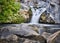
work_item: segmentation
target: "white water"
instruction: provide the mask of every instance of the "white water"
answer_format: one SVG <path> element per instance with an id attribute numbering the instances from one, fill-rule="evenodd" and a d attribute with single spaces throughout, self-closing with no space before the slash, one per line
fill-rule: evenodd
<path id="1" fill-rule="evenodd" d="M 60 16 L 59 18 L 60 14 L 59 11 L 60 13 L 59 7 L 60 9 L 60 6 L 55 3 L 51 3 L 54 1 L 51 2 L 51 0 L 45 0 L 45 2 L 41 0 L 32 0 L 28 2 L 27 0 L 23 3 L 25 4 L 21 4 L 23 9 L 24 6 L 24 9 L 29 10 L 30 6 L 32 11 L 32 17 L 30 23 L 34 23 L 34 24 L 38 23 L 40 16 L 44 11 L 43 10 L 45 8 L 47 9 L 46 10 L 50 15 L 50 16 L 55 22 L 56 23 L 60 23 Z M 37 6 L 38 8 L 38 9 L 33 8 L 35 6 L 34 3 L 35 2 L 39 3 L 38 4 Z M 42 10 L 43 11 L 38 11 L 41 10 L 39 7 L 43 8 L 42 9 Z M 50 4 L 54 5 L 56 7 L 51 6 Z M 33 7 L 31 7 L 32 5 Z M 47 7 L 48 8 L 46 8 L 46 7 Z"/>
<path id="2" fill-rule="evenodd" d="M 39 19 L 42 13 L 46 11 L 49 6 L 49 4 L 42 1 L 40 1 L 40 3 L 39 1 L 37 5 L 38 9 L 36 8 L 32 8 L 34 7 L 30 5 L 32 12 L 32 17 L 30 23 L 34 23 L 34 24 L 39 22 Z M 39 8 L 40 7 L 42 8 Z"/>
<path id="3" fill-rule="evenodd" d="M 33 13 L 32 18 L 30 23 L 38 23 L 39 19 L 41 14 L 46 11 L 46 8 L 39 8 L 35 10 L 32 6 L 31 8 L 32 12 L 32 15 Z"/>
<path id="4" fill-rule="evenodd" d="M 30 5 L 32 12 L 32 17 L 30 23 L 31 23 L 35 24 L 39 22 L 39 19 L 42 13 L 46 12 L 45 11 L 49 12 L 47 11 L 50 6 L 50 3 L 46 3 L 42 1 L 38 2 L 38 6 L 37 4 L 38 9 L 36 8 L 32 8 L 35 7 Z M 54 21 L 54 18 L 51 13 L 50 16 Z M 40 7 L 42 8 L 39 8 Z"/>

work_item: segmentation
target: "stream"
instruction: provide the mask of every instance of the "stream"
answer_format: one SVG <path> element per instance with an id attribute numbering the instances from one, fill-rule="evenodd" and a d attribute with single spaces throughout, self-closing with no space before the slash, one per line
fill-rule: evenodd
<path id="1" fill-rule="evenodd" d="M 22 6 L 22 8 L 23 10 L 26 9 L 26 10 L 31 8 L 31 11 L 32 11 L 32 16 L 31 16 L 31 19 L 29 23 L 21 23 L 21 24 L 0 24 L 0 41 L 1 43 L 49 43 L 50 41 L 49 39 L 52 39 L 52 41 L 53 43 L 56 43 L 54 42 L 56 37 L 56 40 L 58 40 L 58 42 L 60 43 L 60 34 L 59 33 L 60 33 L 59 29 L 60 30 L 60 24 L 58 24 L 58 23 L 60 23 L 60 17 L 59 17 L 60 13 L 58 12 L 60 8 L 59 7 L 56 3 L 53 3 L 51 4 L 50 2 L 52 1 L 49 1 L 49 0 L 46 1 L 42 1 L 42 0 L 31 1 L 30 2 L 26 0 L 21 0 L 21 6 Z M 51 23 L 51 24 L 48 24 L 48 23 L 46 24 L 46 23 L 39 23 L 39 21 L 41 22 L 40 19 L 42 17 L 41 15 L 43 15 L 43 18 L 44 18 L 44 15 L 46 16 L 46 22 L 51 22 L 51 20 L 54 21 L 54 23 L 57 23 L 57 24 L 53 24 Z M 45 22 L 45 20 L 43 19 L 43 22 Z M 46 13 L 43 15 L 43 13 Z M 46 41 L 49 40 L 48 42 Z M 59 31 L 58 33 L 57 31 Z M 56 34 L 55 32 L 57 32 Z M 59 37 L 57 38 L 57 36 Z M 24 2 L 24 1 L 26 1 Z M 51 35 L 53 35 L 51 36 Z M 54 37 L 54 36 L 56 36 Z M 45 32 L 45 33 L 44 33 Z M 55 33 L 55 34 L 54 34 Z M 59 36 L 58 35 L 59 35 Z M 53 39 L 52 38 L 53 38 Z"/>

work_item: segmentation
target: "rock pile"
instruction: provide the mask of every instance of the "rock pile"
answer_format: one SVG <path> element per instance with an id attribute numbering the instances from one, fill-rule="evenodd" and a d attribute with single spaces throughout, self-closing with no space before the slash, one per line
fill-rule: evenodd
<path id="1" fill-rule="evenodd" d="M 0 43 L 60 43 L 60 31 L 55 32 L 54 34 L 46 32 L 44 32 L 40 35 L 38 30 L 40 29 L 40 26 L 32 25 L 28 24 L 30 25 L 26 24 L 12 24 L 6 25 L 7 24 L 3 25 L 0 27 Z"/>

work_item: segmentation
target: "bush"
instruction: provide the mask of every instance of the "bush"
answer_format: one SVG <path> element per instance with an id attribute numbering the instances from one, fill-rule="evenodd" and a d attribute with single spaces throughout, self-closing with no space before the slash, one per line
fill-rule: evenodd
<path id="1" fill-rule="evenodd" d="M 22 15 L 20 14 L 19 16 L 18 12 L 20 8 L 20 3 L 16 2 L 14 1 L 16 0 L 0 0 L 0 23 L 20 23 L 24 22 L 24 18 L 20 16 Z"/>

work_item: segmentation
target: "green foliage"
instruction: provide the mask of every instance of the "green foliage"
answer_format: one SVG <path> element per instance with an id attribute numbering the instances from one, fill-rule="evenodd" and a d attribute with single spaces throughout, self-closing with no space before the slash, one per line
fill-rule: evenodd
<path id="1" fill-rule="evenodd" d="M 22 15 L 20 14 L 19 16 L 18 12 L 20 8 L 20 3 L 16 2 L 14 1 L 16 0 L 0 0 L 0 23 L 19 23 L 24 22 L 24 18 L 20 16 Z"/>

